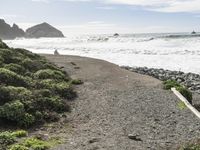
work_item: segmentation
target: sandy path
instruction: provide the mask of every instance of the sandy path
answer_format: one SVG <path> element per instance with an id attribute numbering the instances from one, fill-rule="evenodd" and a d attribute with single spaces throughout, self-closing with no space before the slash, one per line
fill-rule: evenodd
<path id="1" fill-rule="evenodd" d="M 74 103 L 73 109 L 72 113 L 68 116 L 74 126 L 73 132 L 68 138 L 67 143 L 56 148 L 56 150 L 145 150 L 149 149 L 154 150 L 163 150 L 167 149 L 172 150 L 179 144 L 183 142 L 187 142 L 200 136 L 200 121 L 187 109 L 181 110 L 178 106 L 178 100 L 172 92 L 168 91 L 162 90 L 162 85 L 160 81 L 148 76 L 141 75 L 124 70 L 113 64 L 100 60 L 71 56 L 59 56 L 47 55 L 46 57 L 60 66 L 64 66 L 67 72 L 74 78 L 81 78 L 85 83 L 77 88 L 79 97 Z M 128 137 L 129 133 L 133 135 L 133 140 Z M 74 65 L 70 62 L 73 62 L 77 65 Z"/>

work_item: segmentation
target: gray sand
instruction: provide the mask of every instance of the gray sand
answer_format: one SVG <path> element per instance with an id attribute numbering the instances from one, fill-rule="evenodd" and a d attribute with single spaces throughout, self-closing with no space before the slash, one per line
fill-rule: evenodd
<path id="1" fill-rule="evenodd" d="M 71 134 L 69 134 L 66 144 L 61 145 L 53 149 L 58 150 L 145 150 L 149 149 L 154 150 L 176 149 L 178 145 L 199 137 L 200 133 L 200 120 L 194 115 L 187 108 L 182 110 L 178 107 L 179 100 L 177 98 L 171 91 L 166 91 L 162 89 L 162 83 L 158 80 L 151 77 L 142 75 L 124 70 L 114 64 L 100 60 L 95 59 L 71 56 L 60 56 L 46 55 L 47 58 L 60 66 L 64 66 L 67 72 L 74 78 L 79 78 L 83 80 L 84 84 L 77 87 L 79 97 L 73 102 L 73 111 L 67 116 L 73 126 L 73 130 Z"/>

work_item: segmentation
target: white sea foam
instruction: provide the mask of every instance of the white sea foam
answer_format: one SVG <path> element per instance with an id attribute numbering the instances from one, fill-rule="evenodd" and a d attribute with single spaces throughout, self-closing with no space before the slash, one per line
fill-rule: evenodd
<path id="1" fill-rule="evenodd" d="M 106 60 L 115 63 L 119 65 L 136 66 L 144 66 L 157 68 L 161 68 L 173 70 L 180 70 L 185 72 L 189 72 L 200 73 L 200 35 L 180 34 L 141 34 L 139 35 L 122 35 L 118 37 L 114 37 L 110 35 L 95 35 L 91 36 L 87 35 L 62 38 L 48 38 L 30 39 L 26 39 L 4 40 L 8 45 L 12 47 L 18 47 L 27 49 L 33 52 L 40 53 L 47 53 L 52 54 L 56 48 L 60 54 L 75 55 L 84 56 Z"/>

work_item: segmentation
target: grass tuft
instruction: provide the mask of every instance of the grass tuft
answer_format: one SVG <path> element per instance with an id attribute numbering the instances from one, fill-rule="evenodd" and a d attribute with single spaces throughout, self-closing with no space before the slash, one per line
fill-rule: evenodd
<path id="1" fill-rule="evenodd" d="M 178 107 L 181 111 L 182 110 L 187 108 L 184 102 L 180 101 L 178 103 Z"/>
<path id="2" fill-rule="evenodd" d="M 166 90 L 171 90 L 171 88 L 176 87 L 180 87 L 181 85 L 174 80 L 168 80 L 163 82 L 164 88 Z"/>
<path id="3" fill-rule="evenodd" d="M 72 84 L 77 85 L 83 84 L 83 81 L 79 79 L 73 79 L 71 82 Z"/>
<path id="4" fill-rule="evenodd" d="M 175 87 L 177 91 L 178 91 L 187 99 L 190 104 L 192 104 L 192 98 L 193 100 L 192 93 L 189 89 L 188 89 L 185 87 L 184 87 L 175 81 L 173 80 L 168 80 L 163 82 L 164 87 L 162 87 L 166 90 L 172 90 L 170 89 L 174 87 L 174 89 Z"/>

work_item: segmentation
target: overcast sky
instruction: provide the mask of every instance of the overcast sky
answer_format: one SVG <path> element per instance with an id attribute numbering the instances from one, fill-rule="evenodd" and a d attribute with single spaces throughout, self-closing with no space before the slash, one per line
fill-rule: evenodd
<path id="1" fill-rule="evenodd" d="M 135 33 L 158 32 L 190 32 L 193 30 L 200 31 L 200 0 L 1 0 L 0 18 L 4 19 L 11 24 L 14 22 L 24 29 L 36 24 L 44 22 L 48 22 L 59 29 L 63 31 L 65 35 L 71 34 L 96 33 Z"/>

